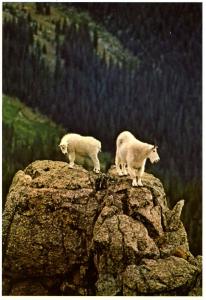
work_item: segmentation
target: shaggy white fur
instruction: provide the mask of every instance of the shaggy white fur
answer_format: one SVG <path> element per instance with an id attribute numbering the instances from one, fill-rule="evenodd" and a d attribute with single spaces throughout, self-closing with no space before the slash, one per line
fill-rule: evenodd
<path id="1" fill-rule="evenodd" d="M 59 146 L 63 154 L 67 155 L 70 162 L 69 164 L 70 168 L 74 168 L 75 156 L 77 154 L 81 156 L 86 156 L 90 157 L 93 163 L 94 167 L 94 172 L 99 173 L 100 171 L 100 165 L 98 157 L 98 154 L 101 150 L 101 142 L 93 137 L 89 136 L 83 136 L 79 134 L 70 133 L 63 136 L 59 145 Z"/>
<path id="2" fill-rule="evenodd" d="M 160 160 L 159 156 L 157 152 L 157 146 L 152 145 L 150 144 L 144 143 L 135 138 L 129 131 L 121 132 L 117 138 L 116 145 L 116 152 L 115 163 L 117 171 L 120 176 L 127 175 L 127 169 L 132 181 L 132 186 L 143 186 L 141 179 L 143 175 L 145 168 L 145 164 L 148 157 L 152 163 L 157 162 Z M 138 177 L 138 181 L 137 183 L 136 177 Z"/>

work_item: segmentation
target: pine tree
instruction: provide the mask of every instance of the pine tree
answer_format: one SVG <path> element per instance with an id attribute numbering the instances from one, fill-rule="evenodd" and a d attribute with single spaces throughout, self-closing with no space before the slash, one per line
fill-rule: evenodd
<path id="1" fill-rule="evenodd" d="M 37 2 L 36 5 L 36 14 L 44 14 L 44 10 L 43 3 L 41 3 Z"/>
<path id="2" fill-rule="evenodd" d="M 51 4 L 49 3 L 45 3 L 44 9 L 45 7 L 45 13 L 46 15 L 50 15 L 51 13 Z"/>
<path id="3" fill-rule="evenodd" d="M 95 27 L 93 31 L 93 46 L 96 51 L 97 51 L 98 47 L 98 33 L 96 27 Z"/>
<path id="4" fill-rule="evenodd" d="M 45 43 L 42 48 L 42 52 L 43 54 L 47 54 L 47 49 Z"/>

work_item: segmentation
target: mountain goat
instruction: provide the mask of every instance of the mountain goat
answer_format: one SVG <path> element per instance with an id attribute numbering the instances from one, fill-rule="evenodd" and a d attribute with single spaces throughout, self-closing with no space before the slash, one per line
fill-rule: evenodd
<path id="1" fill-rule="evenodd" d="M 98 154 L 101 150 L 101 142 L 93 137 L 89 136 L 84 136 L 77 134 L 71 133 L 64 135 L 60 142 L 59 146 L 63 154 L 67 155 L 70 163 L 69 162 L 69 167 L 72 168 L 74 167 L 75 155 L 77 154 L 81 156 L 86 156 L 90 157 L 93 163 L 94 167 L 94 172 L 99 173 L 100 171 L 100 163 L 98 158 Z"/>
<path id="2" fill-rule="evenodd" d="M 135 138 L 130 132 L 124 131 L 118 135 L 116 142 L 116 152 L 115 163 L 117 171 L 119 176 L 127 175 L 127 170 L 132 180 L 132 186 L 143 186 L 141 179 L 145 169 L 145 164 L 148 157 L 152 163 L 157 162 L 160 160 L 159 156 L 157 152 L 157 146 L 152 145 L 150 144 L 144 143 Z M 138 175 L 138 183 L 136 178 Z"/>

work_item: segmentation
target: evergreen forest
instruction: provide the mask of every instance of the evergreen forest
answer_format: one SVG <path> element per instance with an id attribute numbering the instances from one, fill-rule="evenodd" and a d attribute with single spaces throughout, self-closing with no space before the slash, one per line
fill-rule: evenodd
<path id="1" fill-rule="evenodd" d="M 191 249 L 194 254 L 200 254 L 202 245 L 202 3 L 196 3 L 22 3 L 4 3 L 3 5 L 3 92 L 5 96 L 3 108 L 7 105 L 14 105 L 11 99 L 17 98 L 30 109 L 47 116 L 52 124 L 43 137 L 36 124 L 30 130 L 35 132 L 33 140 L 20 135 L 21 126 L 17 127 L 15 122 L 6 121 L 6 109 L 3 113 L 3 171 L 4 198 L 7 192 L 13 176 L 16 171 L 36 159 L 64 159 L 57 150 L 57 145 L 64 132 L 73 132 L 98 138 L 102 143 L 104 170 L 114 163 L 115 145 L 116 137 L 121 131 L 130 130 L 138 139 L 152 144 L 156 143 L 161 160 L 157 165 L 146 164 L 146 171 L 160 178 L 166 190 L 171 208 L 179 199 L 186 199 L 183 211 L 183 221 L 192 243 Z"/>

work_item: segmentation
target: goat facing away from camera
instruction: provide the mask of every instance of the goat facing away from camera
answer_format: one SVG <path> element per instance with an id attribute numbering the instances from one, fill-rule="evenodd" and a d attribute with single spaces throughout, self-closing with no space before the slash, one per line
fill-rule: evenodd
<path id="1" fill-rule="evenodd" d="M 148 157 L 151 163 L 158 162 L 160 158 L 157 152 L 157 146 L 142 142 L 137 139 L 128 131 L 124 131 L 118 135 L 116 142 L 116 152 L 115 163 L 117 172 L 119 176 L 121 176 L 129 174 L 132 180 L 132 186 L 143 186 L 142 181 L 142 177 L 144 173 L 146 161 Z M 136 177 L 138 177 L 138 182 L 136 178 Z"/>
<path id="2" fill-rule="evenodd" d="M 85 157 L 85 156 L 90 157 L 93 163 L 94 167 L 93 171 L 96 173 L 100 173 L 100 163 L 98 158 L 98 154 L 101 150 L 101 142 L 93 137 L 89 136 L 83 136 L 79 134 L 71 133 L 70 133 L 63 136 L 59 145 L 60 148 L 63 154 L 67 155 L 69 160 L 69 167 L 73 169 L 74 165 L 76 154 Z"/>

